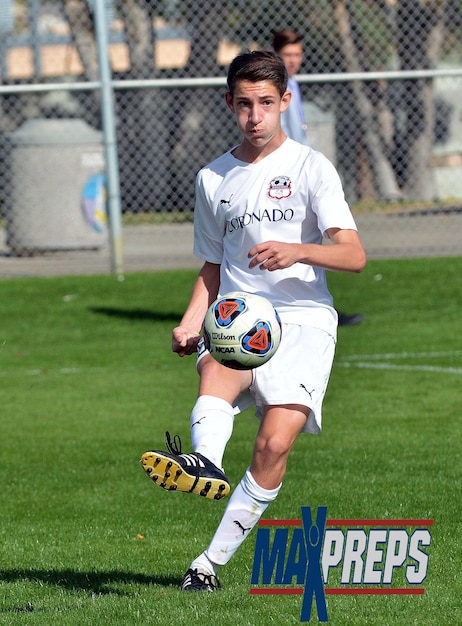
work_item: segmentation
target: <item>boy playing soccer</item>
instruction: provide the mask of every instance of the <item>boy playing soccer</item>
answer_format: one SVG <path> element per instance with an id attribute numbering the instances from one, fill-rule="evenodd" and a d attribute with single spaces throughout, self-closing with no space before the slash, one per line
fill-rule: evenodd
<path id="1" fill-rule="evenodd" d="M 337 317 L 326 283 L 325 269 L 360 273 L 365 266 L 366 256 L 334 166 L 321 154 L 286 137 L 281 128 L 280 117 L 289 105 L 291 94 L 287 90 L 287 71 L 281 59 L 273 52 L 260 51 L 238 55 L 228 69 L 226 103 L 235 117 L 243 141 L 201 170 L 197 176 L 194 224 L 194 253 L 204 260 L 180 325 L 173 330 L 172 350 L 182 356 L 198 352 L 199 393 L 190 418 L 193 453 L 182 454 L 179 439 L 167 436 L 168 452 L 153 450 L 142 455 L 142 466 L 153 481 L 164 489 L 183 491 L 215 499 L 227 496 L 231 488 L 222 467 L 223 454 L 232 432 L 234 415 L 253 403 L 261 420 L 249 468 L 233 492 L 211 543 L 192 563 L 183 578 L 183 591 L 213 591 L 219 587 L 217 569 L 227 563 L 279 492 L 291 448 L 300 432 L 320 433 L 321 411 L 335 350 Z M 252 371 L 231 370 L 216 362 L 205 350 L 200 332 L 208 306 L 220 295 L 234 291 L 248 291 L 267 297 L 276 308 L 283 324 L 280 348 L 269 362 Z M 323 236 L 333 245 L 322 244 Z"/>

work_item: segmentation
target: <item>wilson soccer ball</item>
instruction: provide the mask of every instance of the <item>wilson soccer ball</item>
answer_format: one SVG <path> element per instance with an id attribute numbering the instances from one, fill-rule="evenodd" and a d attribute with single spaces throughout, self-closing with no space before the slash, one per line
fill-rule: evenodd
<path id="1" fill-rule="evenodd" d="M 219 297 L 208 309 L 204 322 L 204 342 L 212 357 L 220 363 L 233 369 L 252 369 L 260 366 L 267 362 L 275 353 L 279 346 L 281 335 L 281 325 L 279 317 L 275 309 L 269 300 L 259 295 L 242 292 L 232 292 Z"/>

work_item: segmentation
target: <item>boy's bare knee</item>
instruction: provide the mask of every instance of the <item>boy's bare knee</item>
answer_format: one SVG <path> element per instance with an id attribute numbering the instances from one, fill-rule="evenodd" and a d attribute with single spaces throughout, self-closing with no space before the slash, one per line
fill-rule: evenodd
<path id="1" fill-rule="evenodd" d="M 256 442 L 254 453 L 254 459 L 258 464 L 262 463 L 267 464 L 272 461 L 275 463 L 289 454 L 291 446 L 289 441 L 287 441 L 276 433 L 268 437 L 264 437 L 258 436 Z"/>

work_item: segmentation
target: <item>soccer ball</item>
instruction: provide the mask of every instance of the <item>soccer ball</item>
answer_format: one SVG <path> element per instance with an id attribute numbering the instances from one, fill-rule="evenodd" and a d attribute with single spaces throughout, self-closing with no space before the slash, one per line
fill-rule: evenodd
<path id="1" fill-rule="evenodd" d="M 233 369 L 243 370 L 256 368 L 267 362 L 275 353 L 279 347 L 281 335 L 281 325 L 279 317 L 271 302 L 264 297 L 254 294 L 242 292 L 231 292 L 220 297 L 212 303 L 206 314 L 204 322 L 204 341 L 206 347 L 214 359 L 224 365 Z"/>

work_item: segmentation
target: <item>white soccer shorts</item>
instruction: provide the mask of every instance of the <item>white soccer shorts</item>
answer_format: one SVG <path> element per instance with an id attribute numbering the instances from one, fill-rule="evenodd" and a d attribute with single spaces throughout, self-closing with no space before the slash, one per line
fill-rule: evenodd
<path id="1" fill-rule="evenodd" d="M 310 413 L 302 432 L 317 434 L 322 430 L 322 406 L 334 358 L 336 341 L 335 337 L 323 330 L 309 326 L 283 323 L 281 341 L 279 348 L 274 356 L 265 364 L 253 370 L 253 381 L 249 390 L 239 395 L 233 405 L 236 414 L 256 404 L 256 416 L 261 419 L 264 406 L 271 405 L 298 404 L 310 408 Z M 201 340 L 198 350 L 198 362 L 207 352 Z"/>

